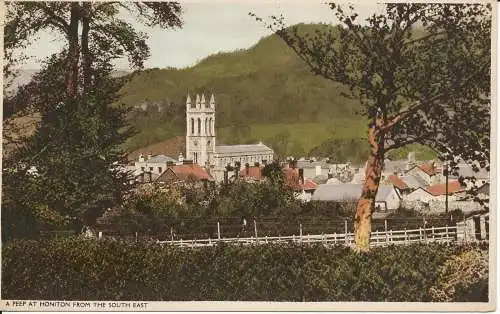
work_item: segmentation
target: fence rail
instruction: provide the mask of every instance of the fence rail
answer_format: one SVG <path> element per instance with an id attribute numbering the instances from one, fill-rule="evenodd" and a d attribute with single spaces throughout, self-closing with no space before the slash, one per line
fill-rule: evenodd
<path id="1" fill-rule="evenodd" d="M 349 246 L 354 245 L 354 233 L 335 233 L 331 234 L 301 235 L 286 236 L 233 238 L 227 238 L 182 240 L 158 241 L 156 242 L 163 245 L 169 245 L 181 247 L 195 247 L 212 246 L 221 243 L 241 244 L 245 245 L 254 244 L 279 243 L 312 244 L 316 243 L 327 245 L 345 245 Z M 421 228 L 409 230 L 400 230 L 378 231 L 372 232 L 370 242 L 370 246 L 379 246 L 396 244 L 401 245 L 415 243 L 429 243 L 436 242 L 443 243 L 456 242 L 460 241 L 456 226 L 449 226 L 451 227 Z"/>

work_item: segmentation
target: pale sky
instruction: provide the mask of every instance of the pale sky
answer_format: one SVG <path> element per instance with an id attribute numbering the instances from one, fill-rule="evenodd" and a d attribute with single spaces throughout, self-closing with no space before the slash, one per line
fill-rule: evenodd
<path id="1" fill-rule="evenodd" d="M 226 52 L 250 47 L 257 43 L 259 39 L 272 33 L 247 13 L 252 12 L 263 18 L 283 14 L 287 26 L 299 23 L 337 23 L 333 13 L 323 1 L 310 0 L 306 2 L 294 0 L 280 1 L 255 0 L 251 1 L 231 1 L 227 0 L 203 1 L 196 1 L 182 2 L 184 26 L 178 30 L 165 30 L 158 28 L 150 28 L 134 22 L 136 29 L 147 33 L 151 56 L 145 63 L 146 68 L 158 67 L 162 68 L 169 67 L 184 68 L 195 64 L 210 55 L 222 51 Z M 27 69 L 39 68 L 40 60 L 60 50 L 62 37 L 57 37 L 49 33 L 41 33 L 39 39 L 24 52 L 28 55 L 36 57 L 20 67 Z M 354 6 L 362 19 L 374 13 L 381 11 L 384 7 L 373 2 L 362 2 L 357 1 Z M 128 69 L 128 63 L 125 59 L 117 62 L 117 67 L 121 69 Z"/>

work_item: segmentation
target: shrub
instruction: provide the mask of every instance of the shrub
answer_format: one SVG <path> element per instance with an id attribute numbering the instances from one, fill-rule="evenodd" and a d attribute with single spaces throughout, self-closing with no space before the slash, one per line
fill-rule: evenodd
<path id="1" fill-rule="evenodd" d="M 223 245 L 193 249 L 184 249 L 149 243 L 131 243 L 70 239 L 36 241 L 12 241 L 3 246 L 2 285 L 2 299 L 115 300 L 184 301 L 188 300 L 267 301 L 431 301 L 430 288 L 437 285 L 438 271 L 449 258 L 468 250 L 468 248 L 440 245 L 423 245 L 380 247 L 365 253 L 357 253 L 345 247 L 278 245 L 243 246 Z"/>
<path id="2" fill-rule="evenodd" d="M 439 268 L 437 280 L 437 284 L 430 289 L 430 293 L 433 301 L 442 302 L 470 301 L 483 302 L 488 302 L 488 252 L 476 249 L 463 252 L 460 254 L 449 259 L 444 265 Z"/>

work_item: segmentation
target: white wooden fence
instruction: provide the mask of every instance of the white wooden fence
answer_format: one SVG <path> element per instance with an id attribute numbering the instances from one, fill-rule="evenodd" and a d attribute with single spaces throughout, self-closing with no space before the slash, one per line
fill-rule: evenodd
<path id="1" fill-rule="evenodd" d="M 350 246 L 354 245 L 354 233 L 347 233 L 337 234 L 331 234 L 309 235 L 268 237 L 230 238 L 185 240 L 157 241 L 157 243 L 164 245 L 169 245 L 181 247 L 200 247 L 217 245 L 217 243 L 225 243 L 249 245 L 251 244 L 284 243 L 307 244 L 319 243 L 326 245 L 345 245 Z M 376 231 L 371 233 L 370 246 L 397 245 L 401 245 L 415 243 L 430 243 L 434 242 L 445 243 L 460 241 L 461 237 L 457 233 L 457 226 L 451 226 L 449 227 L 423 228 L 408 230 L 403 230 Z"/>

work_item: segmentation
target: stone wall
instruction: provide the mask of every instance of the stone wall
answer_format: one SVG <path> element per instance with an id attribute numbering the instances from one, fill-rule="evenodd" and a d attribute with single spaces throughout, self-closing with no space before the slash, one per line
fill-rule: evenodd
<path id="1" fill-rule="evenodd" d="M 421 201 L 414 201 L 402 200 L 401 205 L 403 208 L 412 209 L 418 211 L 422 213 L 427 213 L 432 214 L 445 212 L 446 208 L 446 203 L 443 201 L 430 200 L 428 204 Z M 472 201 L 448 201 L 448 210 L 451 211 L 459 209 L 464 213 L 479 211 L 484 209 L 479 203 Z"/>

